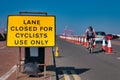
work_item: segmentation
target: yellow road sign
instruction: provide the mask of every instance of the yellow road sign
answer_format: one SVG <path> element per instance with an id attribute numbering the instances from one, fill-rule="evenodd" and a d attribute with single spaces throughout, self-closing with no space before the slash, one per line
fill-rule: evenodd
<path id="1" fill-rule="evenodd" d="M 31 47 L 38 46 L 42 47 L 49 46 L 54 46 L 55 44 L 55 16 L 35 16 L 37 15 L 33 16 L 32 15 L 30 16 L 22 16 L 16 15 L 18 16 L 12 15 L 14 16 L 8 16 L 8 21 L 7 36 L 7 46 L 20 47 L 29 47 L 27 46 Z"/>

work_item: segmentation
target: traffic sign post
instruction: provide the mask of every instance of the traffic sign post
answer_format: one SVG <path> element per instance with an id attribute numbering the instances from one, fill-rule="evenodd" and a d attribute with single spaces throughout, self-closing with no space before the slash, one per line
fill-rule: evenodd
<path id="1" fill-rule="evenodd" d="M 18 58 L 18 64 L 16 64 L 20 67 L 19 68 L 21 68 L 21 61 L 24 61 L 21 58 L 21 47 L 25 47 L 25 63 L 29 62 L 29 60 L 26 61 L 26 59 L 33 59 L 34 57 L 34 61 L 30 60 L 30 62 L 39 61 L 37 62 L 39 65 L 42 64 L 46 69 L 45 58 L 45 47 L 51 47 L 55 46 L 55 28 L 56 24 L 55 20 L 55 16 L 48 16 L 46 12 L 19 12 L 20 15 L 9 15 L 8 18 L 7 36 L 7 46 L 10 47 L 19 47 Z M 34 52 L 33 54 L 34 50 L 35 52 L 35 53 L 38 52 L 37 56 L 31 56 L 29 55 L 34 55 Z M 41 58 L 42 59 L 43 59 L 42 63 L 40 63 L 38 63 L 42 61 L 37 60 Z M 35 14 L 33 15 L 21 15 L 23 14 Z M 35 15 L 37 14 L 46 14 L 44 15 Z M 18 72 L 17 73 L 18 76 L 18 73 L 21 69 L 20 70 L 17 68 Z M 39 51 L 35 51 L 36 50 L 37 50 Z M 32 52 L 31 50 L 33 50 Z M 45 68 L 44 70 L 46 70 Z M 34 47 L 36 48 L 33 48 Z"/>

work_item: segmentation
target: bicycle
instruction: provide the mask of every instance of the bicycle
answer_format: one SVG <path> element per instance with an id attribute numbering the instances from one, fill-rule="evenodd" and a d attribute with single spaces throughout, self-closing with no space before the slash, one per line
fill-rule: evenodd
<path id="1" fill-rule="evenodd" d="M 93 43 L 94 43 L 93 38 L 90 38 L 89 41 L 89 53 L 93 53 L 93 48 L 94 50 Z"/>

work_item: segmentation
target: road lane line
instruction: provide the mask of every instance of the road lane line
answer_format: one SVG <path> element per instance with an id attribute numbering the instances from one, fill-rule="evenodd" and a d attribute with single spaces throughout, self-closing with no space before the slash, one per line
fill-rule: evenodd
<path id="1" fill-rule="evenodd" d="M 70 70 L 70 72 L 71 72 L 74 79 L 75 80 L 81 80 L 81 79 L 74 70 Z"/>
<path id="2" fill-rule="evenodd" d="M 69 75 L 68 75 L 66 70 L 61 71 L 63 72 L 63 77 L 64 75 L 65 80 L 70 80 L 70 79 Z"/>
<path id="3" fill-rule="evenodd" d="M 15 64 L 9 71 L 2 76 L 1 75 L 0 80 L 6 80 L 10 75 L 16 71 L 17 66 Z"/>
<path id="4" fill-rule="evenodd" d="M 117 57 L 117 59 L 120 59 L 120 57 Z"/>

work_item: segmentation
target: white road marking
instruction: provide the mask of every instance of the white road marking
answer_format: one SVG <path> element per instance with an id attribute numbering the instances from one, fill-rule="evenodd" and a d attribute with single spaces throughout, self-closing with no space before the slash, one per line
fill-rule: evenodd
<path id="1" fill-rule="evenodd" d="M 70 80 L 70 79 L 69 75 L 68 75 L 66 70 L 64 70 L 62 71 L 64 76 L 65 80 Z"/>
<path id="2" fill-rule="evenodd" d="M 10 75 L 16 71 L 17 66 L 15 64 L 9 71 L 2 76 L 1 75 L 0 80 L 6 80 Z"/>
<path id="3" fill-rule="evenodd" d="M 120 59 L 120 57 L 117 57 L 117 59 Z"/>
<path id="4" fill-rule="evenodd" d="M 0 80 L 7 80 L 8 78 L 9 77 L 16 71 L 17 67 L 17 65 L 14 65 L 9 71 L 2 76 L 1 75 Z M 22 64 L 25 62 L 21 61 L 21 65 Z M 19 66 L 18 65 L 18 67 L 19 67 Z"/>

